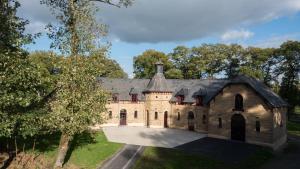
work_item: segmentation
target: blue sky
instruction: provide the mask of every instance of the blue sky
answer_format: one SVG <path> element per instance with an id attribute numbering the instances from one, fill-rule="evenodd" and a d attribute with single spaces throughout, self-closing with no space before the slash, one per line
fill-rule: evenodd
<path id="1" fill-rule="evenodd" d="M 109 26 L 109 39 L 112 44 L 110 52 L 110 57 L 116 60 L 131 78 L 133 74 L 133 57 L 138 55 L 148 49 L 153 49 L 167 53 L 171 52 L 173 48 L 179 45 L 184 45 L 189 47 L 198 46 L 204 43 L 238 43 L 244 46 L 273 47 L 277 47 L 283 42 L 287 40 L 300 40 L 300 4 L 299 0 L 287 0 L 283 2 L 280 0 L 254 0 L 250 1 L 246 0 L 220 0 L 218 6 L 211 1 L 207 0 L 187 0 L 183 8 L 180 0 L 173 0 L 174 3 L 168 8 L 161 3 L 168 3 L 172 0 L 155 0 L 151 1 L 141 0 L 136 0 L 137 2 L 131 7 L 127 9 L 115 9 L 111 7 L 100 5 L 100 9 L 103 9 L 98 17 Z M 31 24 L 27 27 L 30 33 L 44 32 L 43 28 L 48 22 L 56 22 L 45 7 L 40 7 L 38 3 L 33 5 L 34 0 L 30 3 L 24 0 L 21 0 L 22 8 L 18 15 L 30 20 Z M 49 50 L 50 40 L 44 35 L 35 41 L 37 43 L 26 47 L 31 51 L 38 50 Z M 33 7 L 38 10 L 32 10 Z M 167 11 L 172 8 L 171 12 Z"/>

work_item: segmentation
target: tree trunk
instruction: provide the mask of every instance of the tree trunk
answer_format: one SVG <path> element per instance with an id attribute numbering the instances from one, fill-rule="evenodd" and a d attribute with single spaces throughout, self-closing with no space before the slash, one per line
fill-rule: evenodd
<path id="1" fill-rule="evenodd" d="M 69 148 L 70 142 L 72 139 L 72 137 L 68 135 L 64 134 L 61 135 L 61 136 L 59 148 L 57 157 L 54 167 L 54 169 L 58 168 L 62 168 L 65 158 L 66 155 Z"/>

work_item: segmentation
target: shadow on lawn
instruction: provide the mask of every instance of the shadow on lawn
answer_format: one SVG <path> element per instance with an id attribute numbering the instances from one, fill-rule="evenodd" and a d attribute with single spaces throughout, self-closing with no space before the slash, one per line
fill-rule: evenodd
<path id="1" fill-rule="evenodd" d="M 78 134 L 74 136 L 74 139 L 73 139 L 68 151 L 66 155 L 66 157 L 64 163 L 67 163 L 69 160 L 71 156 L 73 151 L 78 148 L 82 147 L 89 144 L 95 144 L 96 142 L 95 135 L 96 133 L 90 131 L 86 131 L 86 132 L 81 133 L 83 134 Z"/>

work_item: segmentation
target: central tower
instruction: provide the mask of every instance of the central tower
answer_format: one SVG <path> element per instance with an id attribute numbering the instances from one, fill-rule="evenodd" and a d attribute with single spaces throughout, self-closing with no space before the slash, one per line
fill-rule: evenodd
<path id="1" fill-rule="evenodd" d="M 145 110 L 146 108 L 145 122 L 146 126 L 150 127 L 150 126 L 155 128 L 155 127 L 159 128 L 168 127 L 169 121 L 169 116 L 171 108 L 170 102 L 169 102 L 172 96 L 172 90 L 169 85 L 166 79 L 165 78 L 163 71 L 163 64 L 162 62 L 158 62 L 154 65 L 156 65 L 156 72 L 148 84 L 146 89 L 142 92 L 145 94 Z"/>

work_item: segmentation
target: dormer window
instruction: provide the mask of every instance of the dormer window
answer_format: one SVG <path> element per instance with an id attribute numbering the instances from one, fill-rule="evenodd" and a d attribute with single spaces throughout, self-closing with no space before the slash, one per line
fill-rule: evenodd
<path id="1" fill-rule="evenodd" d="M 116 94 L 115 92 L 112 96 L 112 101 L 115 103 L 117 103 L 119 100 L 117 92 Z"/>
<path id="2" fill-rule="evenodd" d="M 202 96 L 198 96 L 197 98 L 196 96 L 196 106 L 203 106 L 203 100 Z"/>
<path id="3" fill-rule="evenodd" d="M 132 101 L 133 102 L 138 102 L 138 95 L 137 94 L 133 94 L 131 95 Z"/>
<path id="4" fill-rule="evenodd" d="M 179 105 L 183 105 L 184 97 L 183 95 L 178 95 L 180 96 L 176 96 L 177 100 L 177 102 Z"/>

